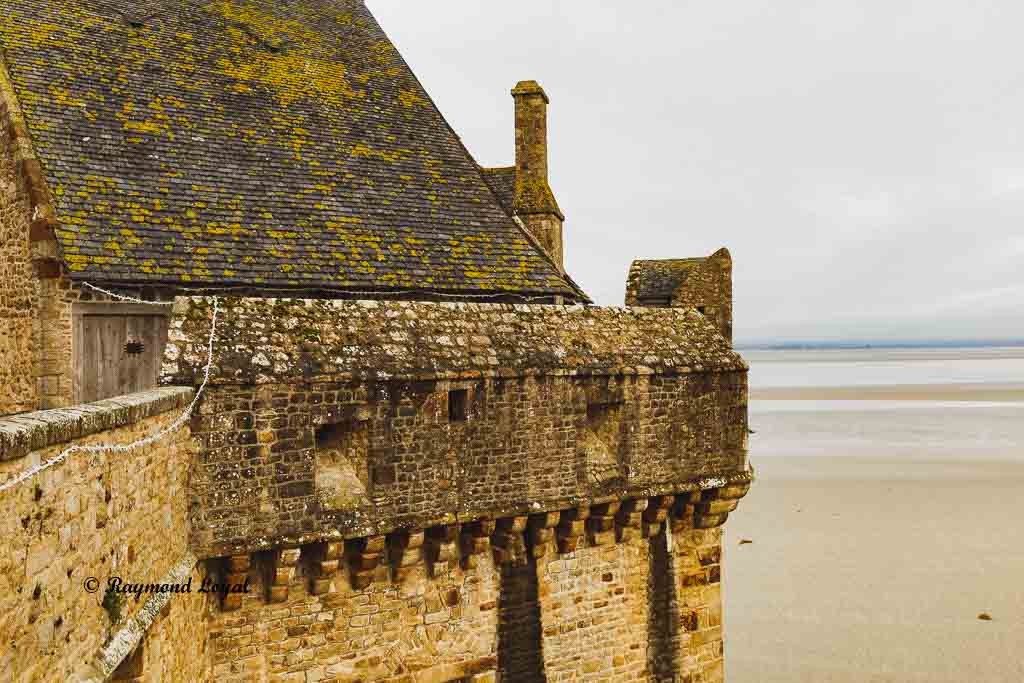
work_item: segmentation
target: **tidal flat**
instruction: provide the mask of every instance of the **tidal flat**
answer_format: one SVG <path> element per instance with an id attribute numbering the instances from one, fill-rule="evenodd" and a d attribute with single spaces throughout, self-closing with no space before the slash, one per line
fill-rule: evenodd
<path id="1" fill-rule="evenodd" d="M 727 675 L 735 683 L 809 682 L 1018 682 L 1024 680 L 1024 534 L 1024 386 L 1024 349 L 745 352 L 751 363 L 751 460 L 759 478 L 726 527 L 724 568 Z"/>

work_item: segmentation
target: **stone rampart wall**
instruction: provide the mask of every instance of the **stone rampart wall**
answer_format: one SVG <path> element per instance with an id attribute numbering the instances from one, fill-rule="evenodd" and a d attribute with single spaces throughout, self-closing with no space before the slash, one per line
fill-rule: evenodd
<path id="1" fill-rule="evenodd" d="M 637 534 L 621 542 L 587 546 L 566 555 L 550 554 L 538 563 L 543 640 L 548 683 L 606 678 L 618 682 L 649 681 L 648 657 L 650 608 L 648 581 L 650 566 L 649 540 Z"/>
<path id="2" fill-rule="evenodd" d="M 250 582 L 252 593 L 226 599 L 210 620 L 210 643 L 214 680 L 231 682 L 302 681 L 413 683 L 529 683 L 592 680 L 652 682 L 723 680 L 721 581 L 721 532 L 708 511 L 733 506 L 746 485 L 695 494 L 661 496 L 413 532 L 236 555 L 219 563 L 222 580 Z"/>
<path id="3" fill-rule="evenodd" d="M 108 580 L 114 576 L 131 583 L 159 583 L 188 555 L 186 478 L 194 456 L 188 428 L 179 430 L 149 446 L 128 452 L 100 455 L 78 452 L 16 487 L 0 493 L 0 611 L 0 679 L 18 681 L 74 680 L 118 663 L 127 652 L 117 652 L 116 643 L 127 635 L 123 628 L 143 620 L 154 624 L 168 645 L 188 654 L 189 643 L 202 645 L 205 635 L 195 628 L 203 603 L 197 595 L 181 596 L 163 614 L 145 615 L 146 597 L 107 595 Z M 10 480 L 29 467 L 57 456 L 70 445 L 127 444 L 164 428 L 176 418 L 192 396 L 192 390 L 168 388 L 66 409 L 30 413 L 0 420 L 0 482 Z M 168 663 L 194 658 L 170 656 Z"/>
<path id="4" fill-rule="evenodd" d="M 218 386 L 209 387 L 191 427 L 201 448 L 191 487 L 194 545 L 199 556 L 214 557 L 286 543 L 381 534 L 400 528 L 417 528 L 553 509 L 614 496 L 678 492 L 703 486 L 702 481 L 744 474 L 746 433 L 745 378 L 737 373 L 706 375 L 599 378 L 550 377 L 454 382 L 327 383 L 302 385 Z M 465 392 L 464 419 L 452 415 L 452 392 Z M 328 473 L 342 470 L 348 476 L 333 480 Z M 334 430 L 339 439 L 324 438 Z"/>
<path id="5" fill-rule="evenodd" d="M 426 564 L 421 557 L 423 537 L 387 544 L 385 556 L 368 575 L 366 585 L 352 583 L 349 573 L 365 566 L 363 556 L 339 552 L 340 560 L 323 560 L 328 549 L 310 546 L 294 552 L 294 564 L 282 565 L 282 553 L 263 553 L 233 560 L 249 564 L 240 574 L 249 578 L 253 592 L 241 598 L 234 610 L 216 613 L 210 624 L 213 679 L 223 683 L 249 681 L 376 681 L 392 683 L 427 683 L 469 680 L 492 682 L 496 665 L 498 578 L 491 558 L 482 554 L 470 569 L 460 565 L 457 558 L 451 565 Z M 325 571 L 324 561 L 334 563 Z"/>
<path id="6" fill-rule="evenodd" d="M 707 488 L 746 475 L 746 366 L 701 314 L 679 309 L 589 309 L 576 307 L 229 299 L 222 302 L 212 379 L 191 426 L 201 449 L 191 489 L 194 548 L 200 557 L 217 557 L 277 546 L 357 537 L 550 510 L 630 496 L 649 496 Z M 195 382 L 204 360 L 212 315 L 210 300 L 193 298 L 176 302 L 165 371 L 166 381 Z"/>

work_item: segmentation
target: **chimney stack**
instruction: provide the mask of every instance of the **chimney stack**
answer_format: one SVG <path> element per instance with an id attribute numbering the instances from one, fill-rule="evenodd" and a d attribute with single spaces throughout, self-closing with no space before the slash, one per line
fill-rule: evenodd
<path id="1" fill-rule="evenodd" d="M 547 115 L 548 97 L 542 87 L 535 81 L 521 81 L 511 92 L 515 101 L 516 175 L 513 203 L 513 211 L 521 219 L 532 236 L 544 247 L 560 269 L 564 272 L 563 245 L 563 225 L 564 217 L 548 184 Z"/>

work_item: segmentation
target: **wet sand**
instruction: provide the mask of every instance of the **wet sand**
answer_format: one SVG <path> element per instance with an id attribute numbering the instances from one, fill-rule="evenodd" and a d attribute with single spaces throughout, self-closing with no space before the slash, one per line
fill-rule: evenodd
<path id="1" fill-rule="evenodd" d="M 974 401 L 997 402 L 1024 402 L 1024 384 L 1012 383 L 1000 384 L 984 383 L 964 384 L 918 385 L 893 385 L 830 387 L 774 387 L 750 390 L 750 400 L 872 400 L 921 401 Z"/>
<path id="2" fill-rule="evenodd" d="M 724 569 L 727 677 L 732 683 L 962 682 L 1021 683 L 1024 673 L 1024 409 L 1007 403 L 1024 400 L 1022 389 L 1005 386 L 904 386 L 777 389 L 751 393 L 759 399 L 752 406 L 751 460 L 757 472 L 756 484 L 726 525 Z M 884 400 L 892 402 L 842 406 L 830 399 L 850 402 Z M 950 401 L 999 401 L 999 405 L 970 404 L 950 405 Z M 990 613 L 992 621 L 978 620 L 980 613 Z M 809 406 L 774 399 L 803 400 Z"/>

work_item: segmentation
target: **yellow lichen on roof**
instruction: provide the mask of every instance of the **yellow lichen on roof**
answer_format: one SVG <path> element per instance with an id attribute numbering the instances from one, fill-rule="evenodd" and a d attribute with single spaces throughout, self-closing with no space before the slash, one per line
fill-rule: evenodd
<path id="1" fill-rule="evenodd" d="M 457 290 L 552 292 L 572 295 L 573 291 L 506 217 L 481 181 L 474 163 L 361 1 L 202 0 L 194 4 L 156 0 L 136 5 L 122 0 L 5 0 L 0 36 L 14 86 L 58 205 L 58 239 L 72 271 L 104 278 L 164 277 L 176 281 L 219 281 L 228 274 L 242 282 L 344 283 L 365 288 L 435 284 Z"/>

